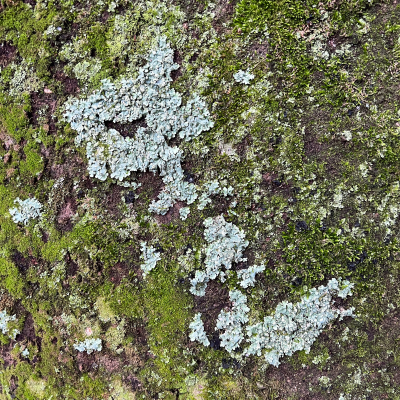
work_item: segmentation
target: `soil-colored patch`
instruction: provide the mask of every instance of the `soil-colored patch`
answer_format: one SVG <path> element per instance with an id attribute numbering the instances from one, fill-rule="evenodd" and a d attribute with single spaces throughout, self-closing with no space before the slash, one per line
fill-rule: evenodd
<path id="1" fill-rule="evenodd" d="M 248 247 L 243 251 L 243 256 L 241 257 L 247 259 L 247 260 L 242 262 L 236 263 L 233 264 L 233 270 L 236 270 L 245 269 L 252 265 L 254 265 L 255 257 L 254 252 Z"/>
<path id="2" fill-rule="evenodd" d="M 15 140 L 10 136 L 3 133 L 0 133 L 0 139 L 3 143 L 3 147 L 7 150 L 9 150 L 11 146 L 13 146 L 15 150 Z M 3 157 L 3 161 L 5 164 L 10 161 L 10 153 L 8 153 Z"/>
<path id="3" fill-rule="evenodd" d="M 107 210 L 108 214 L 115 219 L 119 219 L 121 217 L 122 213 L 119 207 L 122 201 L 122 193 L 124 190 L 124 188 L 116 184 L 112 184 L 107 192 L 104 196 L 102 203 L 102 207 Z"/>
<path id="4" fill-rule="evenodd" d="M 16 48 L 8 43 L 5 42 L 0 45 L 0 66 L 4 68 L 5 67 L 12 62 L 17 52 Z"/>
<path id="5" fill-rule="evenodd" d="M 139 127 L 143 128 L 147 128 L 146 118 L 144 117 L 141 118 L 130 123 L 117 123 L 110 121 L 106 121 L 105 124 L 108 129 L 114 129 L 118 131 L 123 137 L 129 137 L 134 138 L 137 131 Z"/>
<path id="6" fill-rule="evenodd" d="M 325 400 L 329 398 L 324 395 L 309 392 L 309 385 L 319 386 L 318 377 L 324 375 L 316 368 L 308 368 L 298 371 L 294 370 L 290 365 L 282 363 L 279 367 L 270 366 L 267 371 L 266 376 L 266 381 L 268 382 L 275 383 L 275 387 L 278 391 L 282 399 L 286 399 L 292 396 L 296 396 L 295 398 L 303 400 Z"/>
<path id="7" fill-rule="evenodd" d="M 228 290 L 219 283 L 215 281 L 210 281 L 207 286 L 205 296 L 200 297 L 198 296 L 195 297 L 195 302 L 194 313 L 201 313 L 204 324 L 205 331 L 212 336 L 215 334 L 215 327 L 217 318 L 221 310 L 225 308 L 230 308 L 231 302 L 229 298 L 229 294 Z"/>
<path id="8" fill-rule="evenodd" d="M 68 277 L 74 277 L 76 274 L 79 268 L 79 265 L 74 261 L 72 259 L 69 253 L 68 252 L 65 258 L 66 260 L 66 273 Z"/>
<path id="9" fill-rule="evenodd" d="M 198 182 L 198 176 L 194 173 L 193 172 L 196 164 L 196 160 L 189 158 L 191 157 L 187 157 L 186 159 L 181 162 L 182 169 L 184 174 L 184 180 L 189 183 L 192 183 L 197 184 Z"/>
<path id="10" fill-rule="evenodd" d="M 14 375 L 12 375 L 9 382 L 9 390 L 11 394 L 11 396 L 15 397 L 15 391 L 17 390 L 18 386 L 18 377 Z"/>
<path id="11" fill-rule="evenodd" d="M 250 53 L 260 59 L 265 59 L 265 58 L 268 54 L 269 49 L 269 45 L 267 41 L 263 41 L 265 42 L 257 42 L 251 45 L 248 50 Z"/>
<path id="12" fill-rule="evenodd" d="M 338 32 L 328 38 L 327 45 L 330 51 L 333 53 L 344 43 L 346 42 L 346 38 L 342 37 Z"/>
<path id="13" fill-rule="evenodd" d="M 182 63 L 183 59 L 181 54 L 179 51 L 175 50 L 174 53 L 173 61 L 180 66 L 178 69 L 172 71 L 171 73 L 171 77 L 175 82 L 182 74 Z"/>
<path id="14" fill-rule="evenodd" d="M 58 228 L 63 231 L 71 231 L 73 226 L 71 219 L 71 217 L 75 215 L 77 208 L 76 202 L 74 198 L 72 197 L 67 197 L 64 204 L 62 205 L 60 210 L 57 216 L 57 220 Z"/>
<path id="15" fill-rule="evenodd" d="M 246 136 L 236 147 L 236 151 L 242 160 L 245 159 L 247 151 L 247 148 L 251 146 L 253 140 L 252 139 L 250 136 Z"/>
<path id="16" fill-rule="evenodd" d="M 16 361 L 11 354 L 14 344 L 13 342 L 8 343 L 10 344 L 0 346 L 0 356 L 4 363 L 2 363 L 2 368 L 7 368 L 11 366 L 15 366 L 16 365 Z"/>
<path id="17" fill-rule="evenodd" d="M 32 316 L 29 312 L 25 320 L 23 329 L 21 333 L 17 336 L 17 340 L 20 341 L 26 341 L 33 344 L 37 345 L 40 352 L 41 344 L 41 337 L 36 335 L 34 324 L 34 321 Z"/>
<path id="18" fill-rule="evenodd" d="M 13 307 L 14 303 L 14 301 L 13 297 L 6 293 L 4 293 L 0 298 L 0 310 L 5 310 L 3 309 L 9 310 Z"/>
<path id="19" fill-rule="evenodd" d="M 207 208 L 211 209 L 211 205 L 213 210 L 215 210 L 213 213 L 214 215 L 215 211 L 216 211 L 218 215 L 219 215 L 223 214 L 226 218 L 228 216 L 227 212 L 231 203 L 231 197 L 226 197 L 219 195 L 212 195 L 211 198 L 212 198 L 212 202 Z"/>
<path id="20" fill-rule="evenodd" d="M 96 361 L 96 355 L 94 352 L 88 355 L 86 351 L 82 352 L 78 352 L 76 356 L 76 361 L 79 371 L 84 372 L 89 372 L 97 370 L 98 366 L 98 364 Z"/>
<path id="21" fill-rule="evenodd" d="M 313 134 L 312 132 L 306 130 L 304 138 L 304 153 L 306 158 L 307 156 L 307 161 L 310 162 L 314 161 L 321 162 L 326 159 L 326 153 L 329 148 L 329 144 L 326 142 L 321 142 L 317 134 Z"/>
<path id="22" fill-rule="evenodd" d="M 194 16 L 198 13 L 200 14 L 204 11 L 204 7 L 205 3 L 201 1 L 195 0 L 174 0 L 173 3 L 174 3 L 180 7 L 185 13 L 187 17 L 188 21 L 192 20 Z"/>
<path id="23" fill-rule="evenodd" d="M 30 257 L 24 257 L 19 251 L 15 251 L 13 255 L 12 256 L 12 261 L 14 262 L 18 269 L 21 274 L 25 275 L 30 266 L 34 264 L 36 261 L 33 257 L 29 256 Z"/>
<path id="24" fill-rule="evenodd" d="M 35 92 L 31 93 L 31 109 L 28 114 L 31 124 L 35 127 L 42 126 L 46 125 L 46 130 L 51 134 L 55 135 L 57 131 L 53 115 L 57 107 L 57 96 L 53 93 L 47 93 L 43 92 Z"/>
<path id="25" fill-rule="evenodd" d="M 121 283 L 122 279 L 128 276 L 129 274 L 129 270 L 130 270 L 128 266 L 125 262 L 119 262 L 114 265 L 108 269 L 108 275 L 110 280 L 113 284 L 118 285 Z"/>
<path id="26" fill-rule="evenodd" d="M 139 172 L 137 180 L 141 185 L 136 191 L 140 202 L 141 195 L 150 195 L 152 199 L 156 200 L 159 193 L 164 185 L 162 178 L 159 173 L 148 172 L 140 173 Z"/>
<path id="27" fill-rule="evenodd" d="M 56 71 L 54 78 L 62 83 L 63 85 L 64 90 L 67 95 L 76 95 L 80 92 L 79 83 L 77 79 L 72 77 L 67 76 L 64 72 L 60 71 Z"/>
<path id="28" fill-rule="evenodd" d="M 45 173 L 52 179 L 58 179 L 63 177 L 68 179 L 72 178 L 81 177 L 81 181 L 87 183 L 91 179 L 87 176 L 85 176 L 86 172 L 84 161 L 78 156 L 74 156 L 66 158 L 64 162 L 60 164 L 56 163 L 54 159 L 54 152 L 49 157 L 48 161 L 45 165 Z M 89 183 L 90 188 L 94 187 Z"/>
<path id="29" fill-rule="evenodd" d="M 288 198 L 292 196 L 293 190 L 289 182 L 285 182 L 285 175 L 272 172 L 263 174 L 263 183 L 268 185 L 268 188 L 271 194 L 280 194 Z"/>
<path id="30" fill-rule="evenodd" d="M 23 2 L 26 4 L 28 4 L 32 6 L 34 8 L 36 5 L 37 1 L 35 0 L 24 0 Z"/>
<path id="31" fill-rule="evenodd" d="M 142 385 L 139 379 L 136 377 L 132 375 L 128 375 L 125 379 L 124 381 L 131 390 L 135 391 L 139 390 Z"/>
<path id="32" fill-rule="evenodd" d="M 145 326 L 141 321 L 134 320 L 130 320 L 126 323 L 125 328 L 126 336 L 131 336 L 134 338 L 135 342 L 143 346 L 147 346 L 148 336 Z"/>
<path id="33" fill-rule="evenodd" d="M 100 367 L 103 367 L 108 374 L 118 372 L 121 368 L 122 363 L 121 361 L 121 357 L 118 356 L 107 351 L 107 354 L 103 354 L 103 352 L 97 355 L 96 360 L 96 361 Z"/>
<path id="34" fill-rule="evenodd" d="M 214 10 L 213 11 L 215 16 L 212 22 L 213 27 L 218 34 L 222 34 L 226 32 L 227 28 L 224 24 L 231 20 L 233 15 L 235 11 L 235 7 L 239 0 L 222 0 L 218 1 Z"/>

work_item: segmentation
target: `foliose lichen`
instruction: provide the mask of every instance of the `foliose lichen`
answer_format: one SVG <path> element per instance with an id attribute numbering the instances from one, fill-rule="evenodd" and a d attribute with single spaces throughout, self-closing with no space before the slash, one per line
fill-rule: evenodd
<path id="1" fill-rule="evenodd" d="M 246 288 L 250 286 L 254 286 L 255 282 L 255 277 L 257 273 L 261 273 L 265 270 L 265 266 L 266 265 L 263 264 L 259 265 L 253 265 L 246 269 L 238 270 L 237 273 L 238 278 L 241 279 L 240 284 L 241 287 Z"/>
<path id="2" fill-rule="evenodd" d="M 202 320 L 201 319 L 201 313 L 197 313 L 194 317 L 193 321 L 190 323 L 189 328 L 191 329 L 191 333 L 189 335 L 190 340 L 193 341 L 197 341 L 201 343 L 205 346 L 209 346 L 210 343 L 206 335 L 206 333 L 204 329 L 204 324 Z"/>
<path id="3" fill-rule="evenodd" d="M 243 325 L 249 321 L 248 313 L 250 309 L 247 305 L 247 297 L 238 290 L 233 290 L 228 293 L 233 306 L 231 311 L 222 310 L 217 318 L 216 329 L 223 330 L 223 332 L 219 336 L 221 340 L 221 347 L 224 347 L 230 354 L 239 347 L 244 338 L 243 331 Z"/>
<path id="4" fill-rule="evenodd" d="M 253 78 L 254 80 L 254 75 L 249 72 L 248 70 L 244 71 L 243 70 L 239 70 L 238 72 L 233 75 L 234 78 L 236 82 L 246 84 L 244 85 L 248 85 Z"/>
<path id="5" fill-rule="evenodd" d="M 147 274 L 156 267 L 157 262 L 161 259 L 160 253 L 155 250 L 157 249 L 152 246 L 147 246 L 146 242 L 142 242 L 141 245 L 142 254 L 141 258 L 145 261 L 140 265 L 142 272 L 143 270 L 143 275 L 145 278 Z"/>
<path id="6" fill-rule="evenodd" d="M 90 354 L 94 351 L 101 351 L 102 349 L 102 342 L 100 338 L 96 339 L 92 338 L 90 339 L 86 339 L 82 342 L 73 345 L 74 348 L 80 352 L 86 351 L 88 353 L 86 354 Z"/>
<path id="7" fill-rule="evenodd" d="M 19 207 L 9 209 L 9 213 L 11 214 L 12 218 L 15 223 L 22 223 L 26 225 L 30 220 L 41 216 L 42 212 L 41 210 L 43 206 L 37 199 L 33 198 L 29 198 L 22 201 L 18 196 L 14 201 L 14 203 L 19 203 Z"/>
<path id="8" fill-rule="evenodd" d="M 10 330 L 9 322 L 12 321 L 16 321 L 16 315 L 11 316 L 7 314 L 6 310 L 2 310 L 1 312 L 0 310 L 0 329 L 3 334 L 6 335 L 12 339 L 15 339 L 17 334 L 21 332 L 17 329 L 12 329 Z"/>
<path id="9" fill-rule="evenodd" d="M 170 88 L 171 72 L 180 67 L 173 60 L 173 52 L 165 37 L 159 37 L 157 46 L 149 55 L 146 64 L 139 69 L 137 78 L 122 79 L 115 84 L 108 80 L 103 80 L 101 88 L 86 99 L 75 99 L 66 103 L 64 117 L 78 134 L 75 140 L 76 145 L 86 144 L 86 151 L 89 163 L 88 170 L 90 175 L 104 181 L 109 176 L 121 181 L 128 177 L 131 172 L 148 170 L 154 172 L 160 171 L 165 187 L 159 196 L 159 200 L 152 203 L 150 207 L 151 211 L 164 215 L 177 200 L 186 201 L 190 205 L 197 197 L 195 186 L 183 180 L 184 176 L 181 165 L 182 151 L 177 147 L 170 147 L 166 140 L 177 136 L 188 141 L 214 126 L 207 108 L 203 100 L 196 94 L 183 106 L 181 94 Z M 123 123 L 133 122 L 145 116 L 147 127 L 138 127 L 134 138 L 124 137 L 116 130 L 106 126 L 106 122 Z"/>
<path id="10" fill-rule="evenodd" d="M 285 355 L 291 356 L 296 351 L 304 350 L 308 354 L 311 346 L 327 324 L 338 317 L 341 321 L 344 316 L 353 316 L 354 307 L 347 310 L 334 307 L 333 295 L 344 298 L 351 294 L 351 289 L 354 285 L 346 281 L 341 282 L 335 279 L 331 279 L 326 286 L 321 286 L 311 289 L 306 295 L 302 296 L 301 301 L 295 304 L 284 301 L 278 304 L 273 314 L 265 317 L 263 322 L 252 325 L 246 327 L 249 346 L 244 351 L 244 355 L 263 355 L 268 363 L 278 367 L 280 363 L 279 359 Z"/>
<path id="11" fill-rule="evenodd" d="M 179 210 L 180 218 L 185 221 L 188 216 L 190 212 L 190 208 L 188 207 L 184 207 Z"/>
<path id="12" fill-rule="evenodd" d="M 205 229 L 204 234 L 206 241 L 209 243 L 206 249 L 205 271 L 196 270 L 195 277 L 191 280 L 191 284 L 190 292 L 198 296 L 204 296 L 208 281 L 218 278 L 224 283 L 226 275 L 222 268 L 225 267 L 228 271 L 231 267 L 233 262 L 246 261 L 242 257 L 243 250 L 247 247 L 249 242 L 245 238 L 245 234 L 238 227 L 231 223 L 226 222 L 222 214 L 215 218 L 207 218 L 204 222 Z"/>

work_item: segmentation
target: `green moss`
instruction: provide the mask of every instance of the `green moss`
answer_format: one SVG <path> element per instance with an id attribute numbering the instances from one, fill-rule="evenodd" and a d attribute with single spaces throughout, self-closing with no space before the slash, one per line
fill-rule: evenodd
<path id="1" fill-rule="evenodd" d="M 86 253 L 92 260 L 98 260 L 104 263 L 105 266 L 112 265 L 119 261 L 121 258 L 122 248 L 116 248 L 115 243 L 118 239 L 118 234 L 112 230 L 109 226 L 105 225 L 100 221 L 89 221 L 85 224 L 76 224 L 69 239 L 71 244 L 74 246 L 74 251 L 84 254 Z"/>
<path id="2" fill-rule="evenodd" d="M 24 146 L 24 151 L 26 159 L 20 163 L 20 173 L 23 178 L 28 178 L 37 177 L 43 170 L 44 163 L 43 158 L 40 154 L 40 149 L 37 143 L 30 141 Z"/>
<path id="3" fill-rule="evenodd" d="M 38 378 L 40 377 L 32 377 L 25 383 L 23 392 L 20 390 L 25 398 L 29 400 L 40 399 L 45 399 L 46 380 L 42 379 Z"/>
<path id="4" fill-rule="evenodd" d="M 188 360 L 188 354 L 182 353 L 182 347 L 187 340 L 187 325 L 191 314 L 189 310 L 191 306 L 191 301 L 190 296 L 177 286 L 173 275 L 163 271 L 159 271 L 150 278 L 144 290 L 143 299 L 148 320 L 147 324 L 150 336 L 149 340 L 150 350 L 156 356 L 142 373 L 152 386 L 157 383 L 157 379 L 162 381 L 167 387 L 178 388 L 183 386 L 185 377 L 191 369 Z"/>
<path id="5" fill-rule="evenodd" d="M 12 7 L 8 7 L 2 12 L 0 20 L 0 36 L 5 40 L 12 42 L 17 48 L 21 56 L 25 59 L 35 61 L 36 70 L 39 77 L 44 77 L 49 76 L 49 67 L 53 50 L 49 43 L 43 37 L 43 32 L 51 23 L 56 14 L 55 10 L 51 6 L 47 7 L 46 14 L 42 14 L 40 18 L 34 18 L 32 9 L 26 4 L 22 3 Z"/>
<path id="6" fill-rule="evenodd" d="M 141 319 L 145 317 L 145 310 L 142 298 L 142 295 L 137 285 L 130 283 L 125 282 L 120 285 L 114 290 L 110 293 L 110 305 L 114 312 L 120 316 L 136 319 Z"/>
<path id="7" fill-rule="evenodd" d="M 27 106 L 21 107 L 17 106 L 0 104 L 0 122 L 2 126 L 6 133 L 16 140 L 17 144 L 25 137 L 28 124 L 28 119 L 26 113 L 27 109 L 28 110 Z"/>
<path id="8" fill-rule="evenodd" d="M 23 278 L 19 272 L 17 267 L 10 261 L 4 258 L 0 258 L 0 275 L 2 279 L 1 285 L 16 299 L 20 299 L 24 297 L 24 291 L 25 283 Z"/>

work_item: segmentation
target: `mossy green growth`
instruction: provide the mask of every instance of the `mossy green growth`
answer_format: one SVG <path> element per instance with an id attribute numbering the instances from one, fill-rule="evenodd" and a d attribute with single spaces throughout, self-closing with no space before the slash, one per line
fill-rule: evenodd
<path id="1" fill-rule="evenodd" d="M 21 3 L 4 9 L 1 14 L 0 19 L 0 37 L 4 40 L 11 42 L 16 47 L 23 58 L 35 62 L 35 66 L 39 77 L 44 77 L 49 76 L 49 67 L 53 50 L 50 44 L 46 39 L 43 34 L 46 29 L 51 23 L 56 16 L 56 9 L 50 6 L 46 7 L 46 12 L 41 14 L 38 18 L 34 18 L 33 11 L 29 5 L 24 3 Z"/>
<path id="2" fill-rule="evenodd" d="M 6 102 L 0 102 L 0 123 L 5 133 L 15 140 L 18 145 L 26 136 L 26 131 L 28 127 L 29 121 L 27 117 L 27 112 L 29 109 L 29 103 L 22 106 L 11 105 Z"/>
<path id="3" fill-rule="evenodd" d="M 174 274 L 164 271 L 159 268 L 157 272 L 148 277 L 148 282 L 146 286 L 143 290 L 143 300 L 145 307 L 148 320 L 149 338 L 150 352 L 156 356 L 148 365 L 142 373 L 151 386 L 156 386 L 157 380 L 161 380 L 166 387 L 179 388 L 184 384 L 185 377 L 191 370 L 189 354 L 185 354 L 182 349 L 188 341 L 187 335 L 188 325 L 191 315 L 191 296 L 186 292 L 176 283 Z"/>
<path id="4" fill-rule="evenodd" d="M 24 151 L 26 158 L 25 160 L 20 162 L 20 173 L 23 179 L 32 178 L 37 177 L 43 170 L 44 165 L 43 158 L 40 154 L 40 148 L 38 144 L 33 141 L 29 141 L 24 147 Z"/>
<path id="5" fill-rule="evenodd" d="M 19 272 L 17 267 L 15 266 L 13 262 L 1 257 L 0 260 L 0 269 L 1 285 L 16 299 L 20 299 L 24 297 L 24 293 L 25 281 Z"/>
<path id="6" fill-rule="evenodd" d="M 86 254 L 93 260 L 98 260 L 104 263 L 104 266 L 113 265 L 121 259 L 122 248 L 115 247 L 115 242 L 118 241 L 118 233 L 113 231 L 109 225 L 106 225 L 101 221 L 92 220 L 85 223 L 79 223 L 75 225 L 69 239 L 74 252 Z"/>
<path id="7" fill-rule="evenodd" d="M 25 382 L 24 387 L 23 394 L 27 400 L 45 399 L 46 380 L 38 377 L 32 376 L 30 379 Z"/>
<path id="8" fill-rule="evenodd" d="M 119 316 L 135 319 L 140 319 L 144 318 L 146 313 L 142 298 L 142 293 L 141 293 L 137 284 L 126 282 L 123 281 L 119 286 L 109 292 L 109 303 L 112 310 Z"/>

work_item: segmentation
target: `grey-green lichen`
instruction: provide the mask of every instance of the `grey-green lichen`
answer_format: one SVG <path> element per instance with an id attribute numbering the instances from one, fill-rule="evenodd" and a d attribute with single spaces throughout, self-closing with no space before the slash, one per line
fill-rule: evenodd
<path id="1" fill-rule="evenodd" d="M 182 139 L 188 141 L 197 136 L 203 131 L 211 128 L 213 124 L 204 103 L 198 95 L 194 95 L 185 106 L 181 105 L 181 96 L 168 86 L 172 80 L 171 72 L 180 66 L 173 63 L 172 51 L 163 36 L 158 40 L 156 49 L 152 51 L 148 57 L 148 62 L 144 67 L 140 68 L 136 79 L 123 79 L 116 84 L 103 80 L 101 89 L 93 94 L 86 100 L 76 101 L 66 104 L 65 118 L 78 133 L 75 142 L 78 146 L 84 141 L 89 162 L 88 170 L 90 175 L 104 181 L 108 176 L 121 181 L 129 176 L 131 172 L 149 170 L 153 172 L 160 171 L 165 187 L 159 196 L 159 200 L 151 204 L 150 210 L 163 215 L 178 200 L 186 200 L 190 205 L 197 197 L 194 185 L 189 184 L 183 180 L 183 172 L 181 166 L 181 151 L 176 147 L 169 147 L 166 141 L 178 135 Z M 125 123 L 134 121 L 143 117 L 146 119 L 147 128 L 139 127 L 135 133 L 134 139 L 122 137 L 115 129 L 107 129 L 105 122 Z M 108 165 L 111 171 L 110 175 L 107 171 Z"/>

